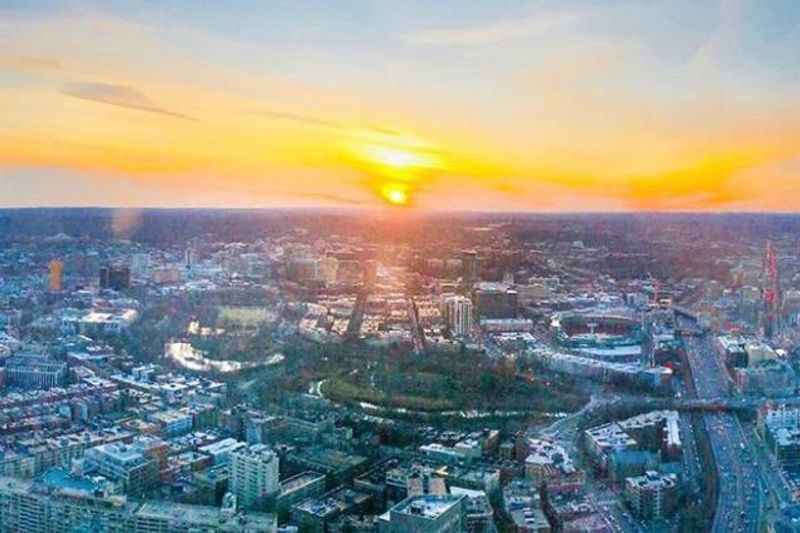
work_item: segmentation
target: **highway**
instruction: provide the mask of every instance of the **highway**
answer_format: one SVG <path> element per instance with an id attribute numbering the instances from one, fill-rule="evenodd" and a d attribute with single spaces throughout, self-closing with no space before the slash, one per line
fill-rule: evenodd
<path id="1" fill-rule="evenodd" d="M 705 412 L 703 418 L 714 458 L 717 475 L 717 501 L 712 530 L 716 532 L 759 532 L 763 491 L 760 475 L 750 445 L 736 416 L 725 412 Z M 730 385 L 727 372 L 717 356 L 708 334 L 685 337 L 687 359 L 690 366 L 696 395 L 700 399 L 726 398 L 730 393 Z"/>

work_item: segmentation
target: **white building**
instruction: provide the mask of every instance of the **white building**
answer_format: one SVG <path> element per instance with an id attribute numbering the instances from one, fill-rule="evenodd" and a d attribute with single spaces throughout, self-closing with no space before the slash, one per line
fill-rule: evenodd
<path id="1" fill-rule="evenodd" d="M 446 309 L 446 313 L 449 327 L 453 334 L 457 336 L 467 336 L 471 330 L 473 317 L 473 305 L 469 298 L 461 296 L 454 296 L 447 299 L 445 303 Z"/>
<path id="2" fill-rule="evenodd" d="M 279 480 L 279 458 L 267 445 L 258 444 L 236 450 L 231 453 L 231 469 L 230 484 L 231 490 L 237 497 L 240 505 L 244 508 L 253 508 L 263 506 L 268 499 L 276 495 L 280 491 Z"/>

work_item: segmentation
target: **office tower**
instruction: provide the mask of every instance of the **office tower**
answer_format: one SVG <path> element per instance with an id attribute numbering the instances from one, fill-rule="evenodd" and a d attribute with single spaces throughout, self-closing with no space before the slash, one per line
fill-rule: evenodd
<path id="1" fill-rule="evenodd" d="M 468 298 L 461 296 L 454 296 L 446 299 L 446 314 L 449 328 L 453 335 L 458 336 L 465 336 L 469 334 L 472 325 L 473 307 L 472 303 Z"/>
<path id="2" fill-rule="evenodd" d="M 54 260 L 49 263 L 49 288 L 50 292 L 60 292 L 63 288 L 63 269 L 64 265 L 62 261 L 58 260 Z"/>
<path id="3" fill-rule="evenodd" d="M 479 280 L 478 258 L 476 250 L 467 250 L 462 253 L 462 277 L 465 283 L 473 283 Z"/>
<path id="4" fill-rule="evenodd" d="M 130 288 L 130 269 L 128 266 L 110 265 L 105 267 L 101 267 L 99 273 L 99 280 L 100 288 L 105 289 L 111 289 L 117 291 L 125 290 Z"/>
<path id="5" fill-rule="evenodd" d="M 473 296 L 476 312 L 479 318 L 500 319 L 514 318 L 517 316 L 518 300 L 518 292 L 503 284 L 493 283 L 480 283 L 473 293 Z"/>
<path id="6" fill-rule="evenodd" d="M 242 508 L 248 509 L 263 508 L 271 497 L 275 496 L 279 490 L 279 460 L 277 456 L 268 446 L 261 444 L 257 444 L 234 451 L 231 455 L 230 491 L 237 496 L 239 504 Z"/>
<path id="7" fill-rule="evenodd" d="M 191 270 L 194 266 L 196 262 L 196 251 L 191 247 L 187 247 L 184 253 L 184 265 L 187 270 Z"/>

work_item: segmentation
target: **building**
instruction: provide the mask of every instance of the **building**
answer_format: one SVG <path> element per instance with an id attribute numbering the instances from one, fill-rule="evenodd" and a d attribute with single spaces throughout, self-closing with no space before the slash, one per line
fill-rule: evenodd
<path id="1" fill-rule="evenodd" d="M 770 397 L 788 396 L 793 394 L 797 385 L 796 374 L 790 365 L 782 360 L 772 360 L 766 359 L 750 365 L 745 368 L 735 368 L 733 373 L 736 386 L 745 395 L 762 395 Z"/>
<path id="2" fill-rule="evenodd" d="M 229 464 L 233 453 L 247 446 L 245 443 L 233 438 L 226 438 L 219 441 L 203 446 L 198 449 L 201 453 L 208 455 L 212 458 L 214 465 L 224 465 Z"/>
<path id="3" fill-rule="evenodd" d="M 473 290 L 473 300 L 475 307 L 478 318 L 502 319 L 507 318 L 515 318 L 517 314 L 518 304 L 518 292 L 506 285 L 498 283 L 481 283 Z"/>
<path id="4" fill-rule="evenodd" d="M 482 491 L 471 490 L 458 487 L 452 487 L 450 491 L 452 495 L 458 496 L 462 495 L 466 496 L 464 503 L 464 531 L 467 533 L 486 533 L 498 531 L 494 520 L 494 511 L 486 494 Z"/>
<path id="5" fill-rule="evenodd" d="M 133 502 L 121 496 L 98 495 L 89 484 L 82 480 L 65 484 L 5 478 L 0 478 L 0 532 L 48 533 L 96 532 L 113 533 L 185 533 L 189 532 L 206 533 L 276 533 L 277 521 L 274 515 L 258 513 L 245 513 L 237 510 L 234 502 L 228 501 L 222 508 L 179 504 L 160 501 Z"/>
<path id="6" fill-rule="evenodd" d="M 341 487 L 319 497 L 311 497 L 292 507 L 291 512 L 292 523 L 300 527 L 301 531 L 312 533 L 325 533 L 328 529 L 329 524 L 338 517 L 349 514 L 358 515 L 369 514 L 374 499 L 372 495 L 345 487 Z"/>
<path id="7" fill-rule="evenodd" d="M 326 475 L 328 482 L 332 484 L 348 482 L 353 478 L 365 471 L 369 463 L 367 458 L 350 453 L 346 453 L 336 449 L 319 446 L 311 446 L 288 454 L 285 459 L 289 471 L 298 473 L 309 470 Z"/>
<path id="8" fill-rule="evenodd" d="M 318 473 L 308 471 L 291 477 L 285 480 L 280 483 L 280 492 L 278 496 L 276 508 L 280 514 L 286 513 L 293 506 L 305 499 L 319 497 L 324 493 L 325 487 L 325 476 Z"/>
<path id="9" fill-rule="evenodd" d="M 540 492 L 536 486 L 527 480 L 514 480 L 504 487 L 502 500 L 505 514 L 512 524 L 510 531 L 517 533 L 550 533 L 551 527 L 542 507 Z"/>
<path id="10" fill-rule="evenodd" d="M 462 254 L 462 278 L 464 282 L 470 284 L 480 280 L 478 256 L 476 250 L 465 250 Z"/>
<path id="11" fill-rule="evenodd" d="M 649 471 L 641 476 L 627 478 L 625 484 L 625 496 L 634 514 L 645 520 L 664 518 L 672 514 L 677 506 L 679 488 L 676 474 L 661 474 L 654 471 Z"/>
<path id="12" fill-rule="evenodd" d="M 132 256 L 131 261 L 131 273 L 136 276 L 141 277 L 146 277 L 150 272 L 151 262 L 150 253 L 137 253 Z"/>
<path id="13" fill-rule="evenodd" d="M 463 337 L 469 335 L 472 326 L 473 308 L 472 302 L 468 298 L 461 296 L 455 296 L 447 299 L 445 303 L 446 316 L 449 328 L 452 334 L 459 337 Z"/>
<path id="14" fill-rule="evenodd" d="M 576 468 L 566 451 L 562 446 L 551 440 L 531 438 L 522 443 L 528 454 L 525 460 L 525 476 L 536 486 L 546 484 L 550 493 L 576 492 L 583 487 L 585 479 L 583 472 Z"/>
<path id="15" fill-rule="evenodd" d="M 58 260 L 52 260 L 49 264 L 49 291 L 54 293 L 63 291 L 63 271 L 64 265 L 62 261 Z"/>
<path id="16" fill-rule="evenodd" d="M 434 495 L 412 496 L 404 500 L 393 507 L 386 513 L 380 517 L 379 528 L 379 533 L 405 533 L 409 532 L 422 533 L 462 533 L 465 529 L 465 505 L 466 495 Z"/>
<path id="17" fill-rule="evenodd" d="M 158 484 L 160 480 L 160 472 L 167 454 L 167 444 L 159 439 L 148 437 L 140 437 L 132 444 L 127 444 L 120 442 L 101 445 L 90 449 L 86 451 L 84 468 L 88 472 L 93 472 L 119 483 L 126 494 L 137 496 L 143 495 Z"/>
<path id="18" fill-rule="evenodd" d="M 279 458 L 267 445 L 257 444 L 231 452 L 231 466 L 230 489 L 232 493 L 236 495 L 241 506 L 246 509 L 262 508 L 280 491 L 279 478 Z"/>
<path id="19" fill-rule="evenodd" d="M 53 360 L 45 356 L 18 354 L 7 359 L 6 366 L 6 378 L 7 384 L 27 389 L 48 389 L 66 384 L 68 373 L 67 363 Z"/>
<path id="20" fill-rule="evenodd" d="M 613 473 L 612 463 L 615 461 L 618 467 L 623 469 L 634 468 L 632 464 L 648 465 L 648 456 L 638 452 L 649 452 L 653 455 L 676 460 L 682 452 L 682 447 L 677 419 L 677 411 L 663 410 L 645 413 L 617 422 L 608 423 L 585 430 L 583 436 L 583 443 L 588 455 L 601 470 Z M 620 475 L 614 475 L 618 480 Z"/>
<path id="21" fill-rule="evenodd" d="M 80 317 L 65 317 L 62 321 L 62 327 L 67 331 L 73 333 L 78 333 L 89 336 L 106 335 L 119 335 L 125 333 L 129 328 L 139 317 L 139 313 L 134 309 L 126 309 L 111 312 L 99 311 L 91 311 Z"/>
<path id="22" fill-rule="evenodd" d="M 161 430 L 161 435 L 166 438 L 170 438 L 182 435 L 191 431 L 193 426 L 193 418 L 191 413 L 180 410 L 170 410 L 153 413 L 149 416 L 150 420 L 160 426 Z"/>
<path id="23" fill-rule="evenodd" d="M 758 426 L 763 435 L 770 450 L 782 466 L 793 471 L 800 469 L 800 409 L 780 405 L 765 408 L 759 411 Z"/>
<path id="24" fill-rule="evenodd" d="M 125 290 L 130 288 L 130 282 L 131 274 L 129 266 L 117 265 L 110 265 L 100 268 L 99 274 L 99 284 L 101 289 L 111 289 L 117 291 Z"/>

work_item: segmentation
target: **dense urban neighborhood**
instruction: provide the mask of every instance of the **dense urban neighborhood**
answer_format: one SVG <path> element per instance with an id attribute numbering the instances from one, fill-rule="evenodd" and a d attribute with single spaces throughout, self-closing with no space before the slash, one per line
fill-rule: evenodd
<path id="1" fill-rule="evenodd" d="M 800 532 L 800 403 L 797 392 L 800 363 L 800 218 L 774 215 L 658 215 L 394 214 L 332 210 L 256 211 L 47 209 L 0 211 L 0 531 L 287 532 L 721 532 Z"/>

